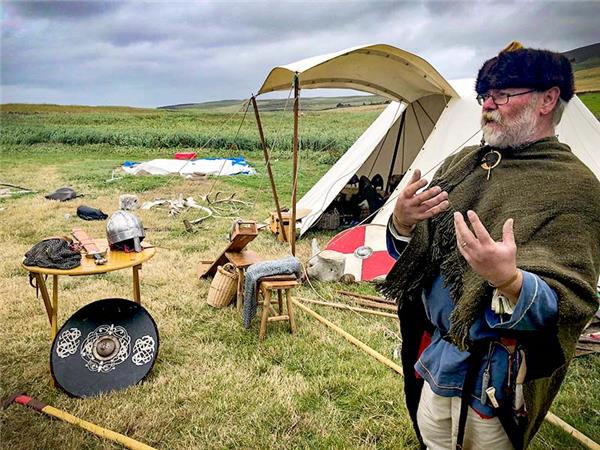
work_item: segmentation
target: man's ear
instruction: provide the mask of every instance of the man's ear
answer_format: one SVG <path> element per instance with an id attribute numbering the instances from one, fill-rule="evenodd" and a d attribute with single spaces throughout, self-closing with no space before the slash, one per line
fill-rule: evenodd
<path id="1" fill-rule="evenodd" d="M 543 115 L 551 114 L 553 111 L 560 97 L 560 89 L 557 87 L 553 87 L 543 92 L 542 91 L 541 96 L 540 113 Z"/>

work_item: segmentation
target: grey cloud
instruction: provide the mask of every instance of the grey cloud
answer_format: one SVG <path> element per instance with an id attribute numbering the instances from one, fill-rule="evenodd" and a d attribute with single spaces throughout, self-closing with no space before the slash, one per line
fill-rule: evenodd
<path id="1" fill-rule="evenodd" d="M 62 103 L 117 104 L 145 106 L 231 98 L 245 98 L 259 87 L 271 68 L 305 58 L 367 43 L 387 43 L 423 56 L 446 78 L 473 77 L 483 61 L 495 54 L 514 38 L 525 44 L 563 51 L 600 41 L 595 20 L 600 12 L 600 3 L 496 2 L 357 2 L 180 2 L 166 3 L 118 2 L 119 6 L 106 9 L 91 6 L 85 11 L 71 12 L 68 20 L 56 12 L 57 6 L 24 8 L 13 2 L 4 3 L 12 8 L 2 20 L 2 101 L 49 101 Z"/>
<path id="2" fill-rule="evenodd" d="M 61 20 L 62 19 L 78 19 L 107 14 L 120 8 L 122 3 L 114 1 L 64 1 L 50 0 L 34 1 L 27 0 L 16 2 L 7 2 L 6 7 L 11 13 L 24 18 L 47 19 Z"/>

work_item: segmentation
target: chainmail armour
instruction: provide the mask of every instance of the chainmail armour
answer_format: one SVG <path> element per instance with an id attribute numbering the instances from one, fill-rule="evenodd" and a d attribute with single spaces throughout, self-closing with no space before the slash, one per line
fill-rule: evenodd
<path id="1" fill-rule="evenodd" d="M 245 328 L 249 328 L 252 320 L 256 316 L 257 306 L 256 289 L 258 280 L 263 277 L 274 275 L 287 274 L 294 274 L 299 277 L 303 268 L 300 263 L 294 256 L 289 256 L 278 260 L 261 262 L 250 265 L 246 271 L 245 278 L 244 300 L 243 315 L 243 324 Z"/>
<path id="2" fill-rule="evenodd" d="M 49 238 L 41 241 L 35 244 L 25 255 L 24 265 L 66 270 L 74 268 L 81 264 L 81 253 L 71 249 L 67 241 L 60 238 Z"/>

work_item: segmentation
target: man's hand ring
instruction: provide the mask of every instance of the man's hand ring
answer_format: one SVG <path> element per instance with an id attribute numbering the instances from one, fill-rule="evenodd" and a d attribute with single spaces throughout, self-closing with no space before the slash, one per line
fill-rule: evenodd
<path id="1" fill-rule="evenodd" d="M 468 243 L 466 241 L 462 241 L 460 245 L 461 245 L 462 248 L 464 248 L 468 247 Z"/>

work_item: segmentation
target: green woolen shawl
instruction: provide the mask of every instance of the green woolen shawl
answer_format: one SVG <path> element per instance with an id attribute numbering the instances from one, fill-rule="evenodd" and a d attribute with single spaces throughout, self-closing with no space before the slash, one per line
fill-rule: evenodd
<path id="1" fill-rule="evenodd" d="M 462 350 L 468 350 L 471 344 L 469 329 L 490 304 L 493 290 L 488 283 L 471 269 L 457 249 L 453 213 L 474 210 L 494 240 L 501 240 L 503 223 L 509 218 L 514 218 L 514 232 L 517 249 L 517 266 L 521 269 L 537 274 L 558 294 L 558 324 L 536 332 L 506 332 L 507 336 L 516 337 L 526 352 L 528 372 L 524 389 L 528 416 L 521 425 L 524 447 L 528 444 L 542 422 L 563 380 L 582 329 L 597 309 L 596 286 L 600 271 L 600 183 L 593 173 L 573 154 L 567 145 L 559 143 L 557 137 L 549 137 L 517 148 L 495 149 L 488 146 L 466 148 L 445 160 L 432 181 L 431 186 L 438 185 L 449 193 L 450 209 L 417 225 L 410 242 L 380 288 L 385 295 L 397 301 L 401 317 L 405 302 L 421 302 L 421 290 L 441 274 L 451 294 L 455 307 L 450 318 L 451 327 L 446 337 Z M 492 170 L 491 177 L 487 180 L 487 171 L 480 167 L 482 157 L 491 150 L 498 150 L 502 156 L 500 164 Z"/>

